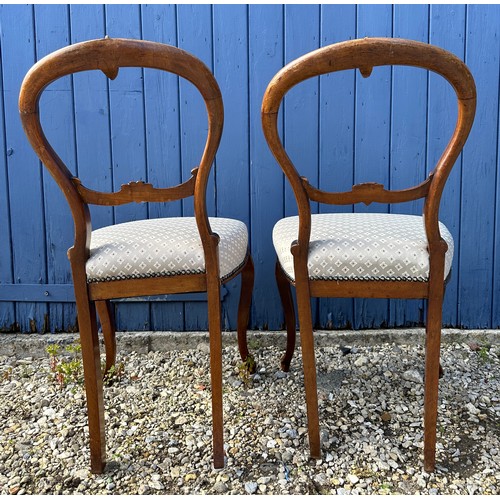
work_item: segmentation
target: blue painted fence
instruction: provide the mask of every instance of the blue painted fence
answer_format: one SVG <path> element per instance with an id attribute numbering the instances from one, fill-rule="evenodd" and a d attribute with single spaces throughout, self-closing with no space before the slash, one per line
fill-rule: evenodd
<path id="1" fill-rule="evenodd" d="M 105 36 L 139 38 L 176 45 L 197 55 L 213 70 L 223 93 L 226 114 L 225 129 L 210 186 L 210 214 L 241 219 L 249 226 L 256 274 L 251 327 L 279 329 L 283 317 L 274 280 L 275 256 L 271 240 L 272 225 L 282 216 L 297 213 L 293 197 L 267 147 L 260 127 L 260 102 L 268 82 L 284 64 L 312 49 L 342 40 L 371 36 L 403 37 L 437 44 L 464 59 L 474 74 L 478 90 L 477 118 L 468 143 L 453 171 L 444 194 L 440 218 L 452 232 L 457 248 L 445 301 L 444 324 L 452 326 L 496 328 L 500 326 L 500 244 L 499 101 L 500 6 L 496 5 L 213 5 L 8 5 L 0 7 L 0 119 L 0 328 L 4 331 L 66 331 L 75 328 L 76 316 L 66 251 L 72 242 L 72 223 L 66 203 L 52 179 L 39 163 L 24 137 L 16 107 L 21 80 L 34 61 L 67 44 Z M 424 179 L 440 155 L 456 115 L 453 93 L 440 78 L 412 68 L 377 68 L 366 81 L 351 71 L 308 81 L 288 96 L 279 122 L 292 158 L 310 181 L 326 189 L 347 189 L 354 182 L 376 181 L 393 188 L 410 186 Z M 112 191 L 125 182 L 142 179 L 164 187 L 186 179 L 201 150 L 199 123 L 205 109 L 190 83 L 151 70 L 123 69 L 115 82 L 95 71 L 66 78 L 51 85 L 41 104 L 48 135 L 70 168 L 92 188 Z M 419 324 L 425 314 L 423 301 L 324 299 L 314 301 L 315 322 L 321 328 L 398 326 Z M 206 305 L 203 294 L 117 304 L 118 329 L 189 330 L 206 328 Z M 192 202 L 93 208 L 93 227 L 145 217 L 173 216 L 192 213 Z M 224 327 L 234 329 L 240 280 L 226 285 L 224 300 Z M 403 213 L 421 213 L 421 202 L 394 207 Z M 388 211 L 388 206 L 380 205 L 369 210 Z M 337 209 L 323 206 L 315 210 Z M 367 210 L 359 206 L 347 210 Z"/>

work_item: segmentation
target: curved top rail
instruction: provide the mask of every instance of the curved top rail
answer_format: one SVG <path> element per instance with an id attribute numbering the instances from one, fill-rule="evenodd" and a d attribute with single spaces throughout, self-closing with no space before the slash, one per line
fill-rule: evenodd
<path id="1" fill-rule="evenodd" d="M 46 56 L 36 63 L 26 74 L 21 90 L 19 101 L 19 109 L 22 115 L 36 112 L 39 96 L 45 87 L 57 79 L 70 74 L 90 70 L 100 70 L 111 79 L 116 78 L 120 67 L 145 67 L 167 71 L 178 75 L 186 79 L 195 85 L 206 101 L 221 97 L 220 89 L 213 75 L 203 62 L 187 52 L 176 47 L 160 43 L 140 40 L 104 38 L 82 42 L 62 48 Z"/>
<path id="2" fill-rule="evenodd" d="M 444 49 L 412 40 L 385 38 L 365 38 L 333 44 L 308 53 L 291 62 L 277 73 L 268 85 L 263 98 L 261 114 L 264 135 L 269 147 L 292 187 L 299 210 L 299 242 L 305 243 L 309 242 L 311 209 L 310 200 L 332 204 L 369 203 L 374 202 L 394 203 L 425 198 L 424 211 L 426 229 L 429 245 L 440 241 L 438 221 L 439 203 L 447 177 L 463 147 L 473 124 L 476 104 L 476 90 L 473 76 L 465 64 L 457 57 Z M 292 87 L 312 77 L 343 70 L 359 69 L 363 77 L 370 77 L 373 67 L 386 65 L 419 67 L 437 73 L 446 79 L 454 89 L 457 97 L 458 115 L 454 131 L 447 145 L 427 181 L 407 190 L 386 190 L 383 186 L 373 183 L 357 184 L 349 191 L 335 193 L 322 191 L 312 186 L 301 177 L 287 153 L 279 134 L 277 116 L 283 98 Z"/>
<path id="3" fill-rule="evenodd" d="M 68 200 L 75 223 L 75 246 L 81 254 L 83 262 L 88 256 L 91 226 L 88 203 L 109 205 L 145 201 L 171 201 L 194 195 L 195 215 L 204 246 L 213 240 L 206 208 L 206 188 L 211 167 L 221 138 L 224 118 L 222 95 L 214 76 L 204 63 L 191 54 L 173 46 L 144 40 L 104 38 L 82 42 L 62 48 L 41 59 L 27 73 L 22 84 L 19 99 L 19 110 L 24 130 L 33 148 L 42 162 L 48 169 Z M 64 76 L 88 70 L 101 70 L 108 78 L 115 79 L 121 67 L 143 67 L 166 71 L 188 80 L 197 88 L 204 100 L 208 117 L 208 127 L 205 145 L 198 167 L 193 173 L 193 177 L 179 186 L 160 189 L 141 182 L 132 182 L 113 193 L 96 192 L 86 188 L 74 177 L 46 138 L 40 121 L 39 110 L 39 99 L 44 89 L 51 83 Z"/>
<path id="4" fill-rule="evenodd" d="M 309 78 L 332 72 L 351 69 L 359 69 L 364 77 L 369 76 L 373 67 L 388 65 L 405 65 L 419 67 L 435 72 L 447 79 L 454 88 L 460 100 L 474 99 L 476 95 L 474 79 L 466 65 L 457 57 L 444 49 L 421 42 L 411 40 L 387 38 L 364 38 L 337 43 L 317 49 L 291 62 L 279 71 L 270 82 L 264 97 L 262 109 L 262 114 L 270 114 L 277 113 L 281 102 L 285 94 L 295 85 Z"/>

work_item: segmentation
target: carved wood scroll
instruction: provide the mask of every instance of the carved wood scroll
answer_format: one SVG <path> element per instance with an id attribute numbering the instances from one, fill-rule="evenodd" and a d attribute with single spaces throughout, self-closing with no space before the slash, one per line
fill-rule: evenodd
<path id="1" fill-rule="evenodd" d="M 424 182 L 414 187 L 403 190 L 387 190 L 382 184 L 370 182 L 353 185 L 352 190 L 343 192 L 327 192 L 316 188 L 311 185 L 305 177 L 301 178 L 304 187 L 310 199 L 318 202 L 330 204 L 345 205 L 356 203 L 363 203 L 367 206 L 373 202 L 386 203 L 397 203 L 415 200 L 425 197 L 428 193 L 432 178 L 432 173 Z"/>
<path id="2" fill-rule="evenodd" d="M 116 206 L 134 202 L 138 203 L 145 202 L 167 202 L 179 200 L 193 195 L 198 168 L 198 166 L 191 171 L 192 175 L 188 181 L 173 187 L 167 188 L 155 188 L 152 184 L 141 181 L 137 181 L 122 185 L 119 191 L 110 193 L 103 192 L 92 190 L 84 186 L 78 178 L 74 177 L 72 181 L 75 185 L 80 195 L 85 203 L 97 205 Z"/>

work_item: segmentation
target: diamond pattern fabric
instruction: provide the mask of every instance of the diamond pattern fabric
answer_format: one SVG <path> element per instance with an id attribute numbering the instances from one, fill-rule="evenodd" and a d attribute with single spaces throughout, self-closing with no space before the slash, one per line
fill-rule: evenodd
<path id="1" fill-rule="evenodd" d="M 194 217 L 180 217 L 142 220 L 118 224 L 93 231 L 91 236 L 90 257 L 86 264 L 87 282 L 97 282 L 178 275 L 183 274 L 197 274 L 205 272 L 205 262 L 202 244 Z M 240 221 L 222 218 L 209 218 L 212 231 L 220 236 L 219 248 L 220 278 L 225 279 L 240 269 L 244 262 L 247 253 L 248 235 L 246 225 Z"/>
<path id="2" fill-rule="evenodd" d="M 429 258 L 423 217 L 419 216 L 394 214 L 345 213 L 343 214 L 312 214 L 310 244 L 308 262 L 309 276 L 311 280 L 376 280 L 399 281 L 429 281 Z M 294 281 L 293 257 L 290 251 L 291 243 L 298 238 L 298 216 L 278 220 L 273 230 L 273 241 L 282 269 Z M 445 257 L 445 278 L 450 271 L 454 247 L 453 239 L 449 231 L 443 224 L 439 223 L 441 235 L 448 245 L 448 250 Z"/>

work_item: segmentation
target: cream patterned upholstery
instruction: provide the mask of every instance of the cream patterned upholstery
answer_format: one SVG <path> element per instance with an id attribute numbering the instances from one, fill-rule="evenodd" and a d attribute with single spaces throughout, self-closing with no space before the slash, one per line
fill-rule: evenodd
<path id="1" fill-rule="evenodd" d="M 183 274 L 197 274 L 205 272 L 205 260 L 201 240 L 194 217 L 150 219 L 123 223 L 98 229 L 92 232 L 90 251 L 90 257 L 86 264 L 87 282 L 97 282 L 178 275 Z M 220 236 L 219 248 L 220 276 L 224 279 L 241 269 L 247 253 L 248 239 L 247 227 L 241 221 L 222 218 L 209 218 L 212 231 Z"/>
<path id="2" fill-rule="evenodd" d="M 312 215 L 310 244 L 308 263 L 310 280 L 377 280 L 400 281 L 429 281 L 429 258 L 423 217 L 410 215 L 358 213 L 345 213 L 343 214 L 322 214 Z M 298 237 L 298 216 L 281 219 L 273 228 L 273 241 L 282 269 L 294 281 L 293 257 L 290 251 L 291 244 Z M 454 246 L 453 239 L 447 228 L 439 222 L 441 235 L 448 245 L 445 261 L 445 278 L 450 271 Z"/>

